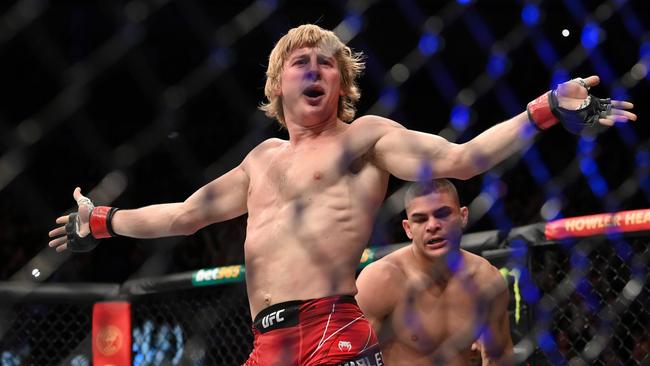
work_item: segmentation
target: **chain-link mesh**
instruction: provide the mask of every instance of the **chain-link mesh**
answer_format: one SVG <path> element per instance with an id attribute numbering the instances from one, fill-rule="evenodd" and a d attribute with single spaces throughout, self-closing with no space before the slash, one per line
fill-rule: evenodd
<path id="1" fill-rule="evenodd" d="M 173 365 L 240 365 L 244 363 L 252 349 L 251 317 L 244 286 L 240 284 L 232 285 L 209 287 L 145 296 L 133 300 L 133 323 L 134 365 L 139 366 L 167 364 L 161 358 Z"/>
<path id="2" fill-rule="evenodd" d="M 453 142 L 463 142 L 497 122 L 524 110 L 528 99 L 573 77 L 598 73 L 603 81 L 594 93 L 634 101 L 641 120 L 649 113 L 644 99 L 650 85 L 650 3 L 644 0 L 486 1 L 317 1 L 313 2 L 261 0 L 226 2 L 191 0 L 131 0 L 108 2 L 17 0 L 0 4 L 0 76 L 4 86 L 0 92 L 0 221 L 0 279 L 36 283 L 46 280 L 120 282 L 132 275 L 150 276 L 242 261 L 245 219 L 233 224 L 215 225 L 190 238 L 137 242 L 122 237 L 86 256 L 58 256 L 45 246 L 45 235 L 64 206 L 71 206 L 70 189 L 78 184 L 98 203 L 129 207 L 181 200 L 205 183 L 234 167 L 263 139 L 286 136 L 256 108 L 262 99 L 263 65 L 275 41 L 293 25 L 313 21 L 333 30 L 342 40 L 368 56 L 358 115 L 377 114 L 398 120 L 408 128 L 437 134 Z M 648 256 L 643 242 L 630 242 L 635 257 L 621 243 L 599 241 L 597 247 L 564 244 L 535 249 L 529 269 L 533 282 L 521 285 L 525 301 L 520 308 L 531 317 L 512 328 L 517 340 L 541 346 L 540 352 L 531 355 L 539 364 L 575 362 L 609 364 L 637 362 L 650 352 L 647 311 L 642 305 L 648 302 L 647 273 L 639 293 L 634 290 L 635 258 Z M 649 125 L 642 121 L 619 125 L 596 139 L 577 139 L 558 129 L 544 133 L 533 147 L 459 188 L 469 202 L 471 230 L 508 229 L 538 220 L 647 206 L 650 195 Z M 135 356 L 173 363 L 236 364 L 246 356 L 250 341 L 245 334 L 237 346 L 214 336 L 232 325 L 218 315 L 225 300 L 235 308 L 246 307 L 244 294 L 227 287 L 187 291 L 181 298 L 174 293 L 134 299 L 134 339 L 139 341 Z M 88 317 L 90 312 L 66 305 L 4 302 L 0 300 L 0 349 L 3 365 L 84 364 L 90 345 L 74 336 L 72 315 Z M 399 220 L 391 210 L 378 224 L 373 244 L 401 241 Z M 249 313 L 234 318 L 248 333 Z M 631 302 L 620 295 L 634 292 Z"/>
<path id="3" fill-rule="evenodd" d="M 527 264 L 532 282 L 527 285 L 523 276 L 517 288 L 522 291 L 523 302 L 515 306 L 517 296 L 511 296 L 511 332 L 517 349 L 529 339 L 534 339 L 534 350 L 520 360 L 536 365 L 643 365 L 650 362 L 650 310 L 647 306 L 650 299 L 650 276 L 647 269 L 650 256 L 647 237 L 611 240 L 601 237 L 566 243 L 527 243 L 530 248 Z M 133 324 L 133 364 L 138 366 L 153 365 L 242 365 L 252 348 L 251 318 L 244 283 L 201 287 L 131 297 Z M 82 366 L 90 364 L 91 304 L 39 303 L 17 302 L 12 306 L 3 308 L 0 318 L 2 366 L 25 365 L 67 365 Z M 531 286 L 539 292 L 531 295 Z M 497 267 L 505 264 L 492 261 Z"/>
<path id="4" fill-rule="evenodd" d="M 60 303 L 16 302 L 9 306 L 0 305 L 0 365 L 5 366 L 32 365 L 71 365 L 78 366 L 89 365 L 91 354 L 90 342 L 92 321 L 92 303 L 78 304 L 69 304 L 62 298 Z"/>
<path id="5" fill-rule="evenodd" d="M 645 267 L 649 256 L 648 238 L 632 240 L 627 251 L 617 250 L 615 243 L 605 240 L 591 240 L 581 243 L 591 248 L 583 263 L 574 257 L 573 246 L 565 247 L 556 244 L 535 249 L 532 254 L 531 268 L 535 281 L 544 294 L 552 294 L 572 269 L 583 265 L 585 274 L 575 285 L 575 290 L 567 297 L 555 299 L 555 304 L 550 325 L 555 345 L 546 352 L 542 352 L 539 357 L 549 363 L 556 358 L 556 350 L 563 359 L 577 361 L 587 358 L 592 365 L 638 365 L 650 362 L 648 354 L 650 338 L 650 310 L 647 306 L 650 299 L 650 274 L 645 270 L 643 285 L 635 299 L 625 306 L 617 308 L 617 303 L 624 297 L 633 278 L 632 258 L 645 258 Z M 596 355 L 591 356 L 589 346 L 603 349 Z M 594 340 L 598 340 L 599 344 L 593 344 Z"/>

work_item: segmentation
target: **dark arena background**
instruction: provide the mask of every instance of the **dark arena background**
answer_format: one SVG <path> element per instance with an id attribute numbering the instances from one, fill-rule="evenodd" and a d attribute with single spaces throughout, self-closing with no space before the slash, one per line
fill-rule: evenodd
<path id="1" fill-rule="evenodd" d="M 650 2 L 643 0 L 493 0 L 423 1 L 419 0 L 239 1 L 171 0 L 96 1 L 1 1 L 0 5 L 0 365 L 92 365 L 93 304 L 105 300 L 129 301 L 132 314 L 133 365 L 241 365 L 251 350 L 250 314 L 241 280 L 246 217 L 210 226 L 189 237 L 143 240 L 113 237 L 88 254 L 58 254 L 46 245 L 56 217 L 75 208 L 72 191 L 77 186 L 97 204 L 128 208 L 183 200 L 204 184 L 236 166 L 253 146 L 270 137 L 286 138 L 286 132 L 256 108 L 263 101 L 264 71 L 273 44 L 293 26 L 311 22 L 335 31 L 342 40 L 367 57 L 357 115 L 375 114 L 392 118 L 408 128 L 440 135 L 452 141 L 463 143 L 489 127 L 524 110 L 529 101 L 563 81 L 598 73 L 602 82 L 591 93 L 635 102 L 636 123 L 620 123 L 594 138 L 574 136 L 557 127 L 540 134 L 533 147 L 468 181 L 457 181 L 462 203 L 470 207 L 470 223 L 464 246 L 502 268 L 511 285 L 511 329 L 519 365 L 650 365 L 649 213 L 650 181 Z M 544 234 L 544 223 L 558 219 L 631 210 L 636 229 L 622 235 L 615 230 L 557 240 Z M 404 214 L 389 203 L 404 183 L 391 179 L 387 203 L 379 215 L 365 260 L 373 260 L 406 240 L 399 223 Z"/>

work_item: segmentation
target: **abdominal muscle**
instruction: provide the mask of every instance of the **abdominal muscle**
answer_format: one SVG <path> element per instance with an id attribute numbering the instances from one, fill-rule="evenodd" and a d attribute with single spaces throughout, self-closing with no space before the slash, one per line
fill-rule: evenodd
<path id="1" fill-rule="evenodd" d="M 292 200 L 283 205 L 270 204 L 262 209 L 249 211 L 245 248 L 247 287 L 252 316 L 268 306 L 285 301 L 314 299 L 334 295 L 356 295 L 355 275 L 359 260 L 369 238 L 375 209 L 364 209 L 344 195 L 337 194 L 335 198 L 326 192 L 319 192 L 302 198 L 300 202 Z"/>

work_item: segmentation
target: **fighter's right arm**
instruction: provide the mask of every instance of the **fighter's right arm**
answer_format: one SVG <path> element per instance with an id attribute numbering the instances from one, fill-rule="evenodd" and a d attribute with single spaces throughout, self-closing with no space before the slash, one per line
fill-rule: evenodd
<path id="1" fill-rule="evenodd" d="M 398 300 L 400 296 L 399 289 L 403 288 L 399 285 L 403 276 L 401 272 L 395 265 L 384 260 L 380 260 L 365 267 L 359 275 L 356 283 L 358 292 L 356 296 L 357 303 L 368 319 L 377 333 L 386 336 L 387 327 L 391 326 L 386 321 L 395 309 Z"/>
<path id="2" fill-rule="evenodd" d="M 152 205 L 132 210 L 119 210 L 113 215 L 112 222 L 113 231 L 119 235 L 137 238 L 149 238 L 182 235 L 189 235 L 210 224 L 227 220 L 244 214 L 247 210 L 246 202 L 249 183 L 249 178 L 241 164 L 225 174 L 202 187 L 182 202 Z"/>
<path id="3" fill-rule="evenodd" d="M 120 235 L 138 238 L 149 238 L 192 234 L 199 229 L 213 223 L 230 219 L 243 214 L 247 211 L 247 197 L 249 182 L 249 177 L 245 167 L 246 159 L 242 164 L 202 187 L 183 202 L 152 205 L 132 210 L 116 210 L 103 206 L 93 208 L 92 202 L 81 194 L 80 188 L 76 188 L 73 195 L 79 206 L 77 214 L 60 216 L 55 223 L 62 225 L 48 233 L 52 239 L 48 244 L 59 252 L 68 249 L 75 251 L 89 251 L 98 244 L 95 239 L 115 235 Z M 71 216 L 76 223 L 72 227 L 69 224 Z M 99 228 L 100 236 L 93 228 Z"/>

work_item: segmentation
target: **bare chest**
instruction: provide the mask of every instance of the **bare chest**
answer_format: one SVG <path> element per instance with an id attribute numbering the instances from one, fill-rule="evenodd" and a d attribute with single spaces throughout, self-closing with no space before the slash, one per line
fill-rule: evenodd
<path id="1" fill-rule="evenodd" d="M 320 193 L 334 186 L 342 184 L 342 179 L 354 171 L 355 162 L 345 160 L 345 153 L 331 146 L 314 146 L 295 150 L 285 149 L 275 154 L 270 154 L 268 158 L 257 162 L 258 167 L 252 177 L 249 192 L 249 198 L 259 201 L 283 201 L 292 200 L 298 197 L 305 197 Z"/>
<path id="2" fill-rule="evenodd" d="M 481 324 L 484 317 L 476 295 L 458 283 L 450 284 L 444 289 L 427 289 L 423 290 L 411 289 L 396 308 L 392 318 L 392 325 L 399 342 L 418 352 L 425 354 L 431 353 L 447 342 L 456 342 L 467 343 Z"/>

